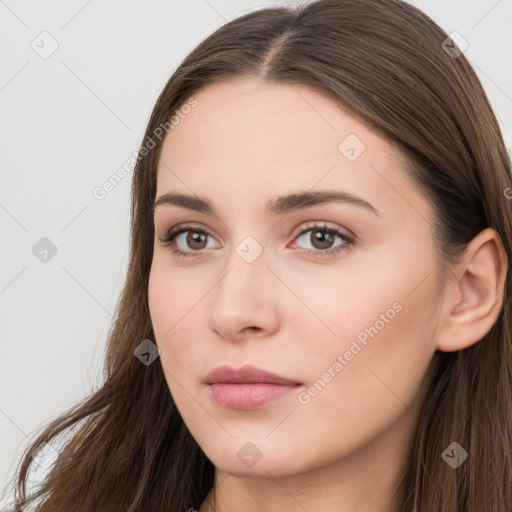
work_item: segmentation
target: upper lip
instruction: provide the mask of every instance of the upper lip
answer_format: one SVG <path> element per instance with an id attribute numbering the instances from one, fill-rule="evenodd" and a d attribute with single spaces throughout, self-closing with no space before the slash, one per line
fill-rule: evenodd
<path id="1" fill-rule="evenodd" d="M 292 380 L 263 369 L 250 365 L 246 365 L 239 369 L 235 369 L 227 365 L 223 365 L 216 368 L 205 377 L 205 383 L 209 384 L 218 383 L 268 383 L 282 385 L 296 385 L 301 383 L 293 380 Z"/>

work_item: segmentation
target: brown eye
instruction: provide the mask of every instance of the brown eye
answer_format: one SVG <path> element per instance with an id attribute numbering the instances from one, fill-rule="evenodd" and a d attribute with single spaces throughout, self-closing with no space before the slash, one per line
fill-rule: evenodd
<path id="1" fill-rule="evenodd" d="M 205 248 L 205 242 L 207 238 L 208 234 L 201 232 L 189 230 L 188 234 L 185 238 L 185 245 L 191 248 L 196 250 L 200 250 Z"/>
<path id="2" fill-rule="evenodd" d="M 303 246 L 305 242 L 311 246 L 305 248 L 306 252 L 309 253 L 321 255 L 326 254 L 333 254 L 341 250 L 345 249 L 352 243 L 352 239 L 342 233 L 336 228 L 331 228 L 319 226 L 313 226 L 308 229 L 302 230 L 293 245 L 297 246 L 299 241 Z M 341 240 L 341 243 L 334 245 L 336 240 L 337 239 Z"/>
<path id="3" fill-rule="evenodd" d="M 321 250 L 329 248 L 334 241 L 335 237 L 333 233 L 329 231 L 323 230 L 318 230 L 314 229 L 316 230 L 311 230 L 311 234 L 310 239 L 314 248 Z"/>
<path id="4" fill-rule="evenodd" d="M 173 228 L 167 232 L 166 236 L 160 240 L 164 246 L 171 246 L 173 253 L 180 257 L 191 256 L 200 256 L 208 246 L 208 236 L 212 239 L 211 235 L 202 229 L 191 226 L 184 226 L 178 229 Z"/>

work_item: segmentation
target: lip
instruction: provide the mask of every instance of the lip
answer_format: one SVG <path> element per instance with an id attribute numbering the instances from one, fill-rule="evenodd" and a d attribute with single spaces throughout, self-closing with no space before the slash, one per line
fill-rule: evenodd
<path id="1" fill-rule="evenodd" d="M 225 365 L 215 369 L 206 376 L 205 381 L 210 391 L 211 399 L 221 406 L 231 409 L 247 410 L 259 408 L 292 393 L 301 383 L 251 365 L 246 365 L 238 370 Z"/>
<path id="2" fill-rule="evenodd" d="M 263 383 L 282 385 L 287 386 L 301 384 L 301 382 L 295 381 L 266 370 L 250 365 L 246 365 L 239 369 L 235 369 L 227 365 L 223 365 L 216 368 L 205 377 L 205 383 L 209 384 L 224 383 L 240 384 Z"/>

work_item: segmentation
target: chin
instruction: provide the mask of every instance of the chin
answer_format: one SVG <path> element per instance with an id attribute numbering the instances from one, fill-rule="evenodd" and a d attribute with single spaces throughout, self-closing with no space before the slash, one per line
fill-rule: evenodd
<path id="1" fill-rule="evenodd" d="M 285 476 L 308 469 L 301 446 L 300 440 L 296 439 L 287 446 L 276 438 L 275 442 L 265 437 L 259 438 L 252 436 L 243 436 L 243 438 L 231 438 L 224 444 L 217 443 L 214 445 L 202 447 L 207 457 L 218 469 L 234 475 L 269 478 L 270 474 L 274 477 Z M 303 462 L 298 458 L 299 454 Z"/>

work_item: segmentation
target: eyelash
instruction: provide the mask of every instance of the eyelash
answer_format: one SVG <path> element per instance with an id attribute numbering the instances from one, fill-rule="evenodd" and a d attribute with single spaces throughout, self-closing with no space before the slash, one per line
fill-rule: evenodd
<path id="1" fill-rule="evenodd" d="M 330 227 L 324 222 L 323 226 L 314 222 L 307 225 L 295 236 L 294 241 L 305 233 L 314 230 L 327 233 L 342 238 L 344 243 L 332 249 L 326 249 L 322 250 L 316 249 L 304 249 L 303 252 L 307 255 L 311 255 L 323 257 L 333 256 L 340 252 L 348 249 L 354 242 L 354 240 L 336 227 Z M 166 233 L 165 237 L 159 239 L 163 246 L 167 247 L 174 245 L 174 241 L 177 236 L 188 231 L 204 235 L 211 236 L 208 232 L 194 225 L 185 225 L 177 229 L 172 228 Z M 201 251 L 186 251 L 172 247 L 170 251 L 178 257 L 198 257 L 202 256 Z"/>

